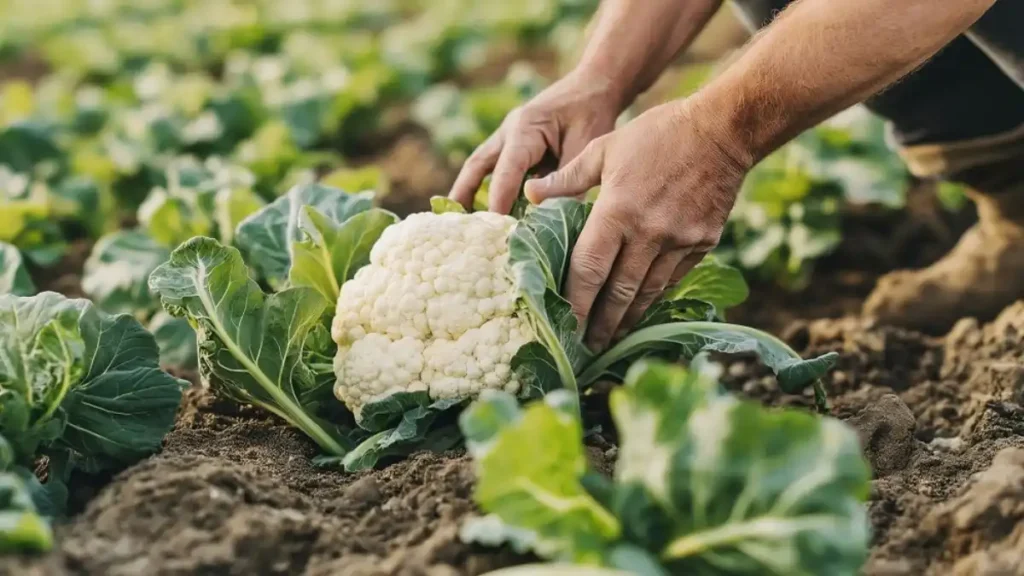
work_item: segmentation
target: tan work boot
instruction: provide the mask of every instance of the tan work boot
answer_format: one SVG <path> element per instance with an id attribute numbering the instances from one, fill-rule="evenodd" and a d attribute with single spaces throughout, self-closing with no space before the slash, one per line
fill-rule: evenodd
<path id="1" fill-rule="evenodd" d="M 944 333 L 961 317 L 975 317 L 983 321 L 991 319 L 1007 306 L 1024 297 L 1024 172 L 1017 165 L 1006 171 L 1004 164 L 996 179 L 965 178 L 978 184 L 970 195 L 977 205 L 979 222 L 967 231 L 950 253 L 928 268 L 914 271 L 897 271 L 882 277 L 864 305 L 864 314 L 884 324 L 898 326 L 935 334 Z M 985 189 L 997 191 L 991 194 L 977 192 Z M 1019 166 L 1024 167 L 1024 158 L 1020 158 Z"/>

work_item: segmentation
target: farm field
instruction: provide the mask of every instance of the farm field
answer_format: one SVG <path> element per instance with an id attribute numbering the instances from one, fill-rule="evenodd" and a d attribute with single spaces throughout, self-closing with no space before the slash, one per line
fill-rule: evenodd
<path id="1" fill-rule="evenodd" d="M 173 574 L 474 575 L 543 560 L 599 564 L 638 574 L 906 574 L 1019 575 L 1024 537 L 1024 300 L 991 319 L 963 318 L 948 334 L 925 334 L 867 323 L 859 315 L 862 303 L 886 271 L 926 266 L 946 252 L 975 218 L 959 190 L 912 180 L 885 144 L 882 123 L 853 108 L 767 158 L 750 176 L 716 255 L 694 271 L 618 346 L 599 356 L 581 348 L 559 293 L 567 255 L 589 212 L 588 203 L 565 200 L 487 224 L 442 201 L 467 155 L 516 107 L 570 67 L 597 1 L 533 0 L 506 7 L 460 0 L 421 2 L 165 0 L 48 3 L 0 2 L 0 551 L 0 573 L 20 576 Z M 424 245 L 441 246 L 431 229 L 465 227 L 465 238 L 499 238 L 477 261 L 494 274 L 436 314 L 423 302 L 424 326 L 385 326 L 406 303 L 380 301 L 409 277 L 423 278 Z M 623 116 L 695 90 L 746 36 L 724 12 L 710 32 Z M 503 327 L 486 344 L 505 351 L 486 361 L 478 347 L 456 345 L 474 315 Z M 419 340 L 420 369 L 401 363 L 405 340 Z M 774 523 L 769 535 L 748 532 L 763 505 Z M 710 464 L 693 454 L 700 444 L 720 449 Z M 712 537 L 739 525 L 739 537 L 719 543 Z M 439 270 L 455 261 L 455 248 L 437 256 Z M 458 291 L 433 284 L 428 301 Z M 450 264 L 468 279 L 492 274 Z M 752 441 L 726 441 L 733 431 Z"/>

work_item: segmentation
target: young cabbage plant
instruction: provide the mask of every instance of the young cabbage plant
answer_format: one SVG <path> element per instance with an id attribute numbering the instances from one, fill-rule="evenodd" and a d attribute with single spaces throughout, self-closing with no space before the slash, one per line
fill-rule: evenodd
<path id="1" fill-rule="evenodd" d="M 612 391 L 609 401 L 619 443 L 617 463 L 611 479 L 590 469 L 582 440 L 584 431 L 565 391 L 557 391 L 523 408 L 512 395 L 490 391 L 462 413 L 460 423 L 479 476 L 473 497 L 487 516 L 466 522 L 460 533 L 465 541 L 493 545 L 506 542 L 522 552 L 529 550 L 548 560 L 604 567 L 642 575 L 695 574 L 858 574 L 867 552 L 869 528 L 864 502 L 868 496 L 870 473 L 855 432 L 837 420 L 796 410 L 774 410 L 723 393 L 709 365 L 696 361 L 691 369 L 643 360 L 629 370 L 623 386 Z"/>
<path id="2" fill-rule="evenodd" d="M 172 425 L 185 383 L 159 370 L 157 342 L 136 320 L 128 315 L 111 316 L 97 310 L 91 302 L 46 292 L 30 297 L 0 295 L 0 511 L 0 548 L 26 546 L 30 548 L 49 547 L 32 518 L 33 514 L 50 517 L 62 515 L 67 494 L 66 481 L 74 468 L 94 472 L 127 466 L 156 451 Z M 46 483 L 40 483 L 32 473 L 40 456 L 47 459 Z"/>

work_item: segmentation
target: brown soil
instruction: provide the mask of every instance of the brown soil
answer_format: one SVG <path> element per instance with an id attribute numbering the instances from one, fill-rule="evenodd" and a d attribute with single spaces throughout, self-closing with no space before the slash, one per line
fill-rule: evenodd
<path id="1" fill-rule="evenodd" d="M 354 475 L 316 469 L 309 463 L 316 450 L 308 441 L 279 422 L 216 400 L 198 388 L 189 392 L 175 428 L 168 437 L 162 453 L 119 474 L 74 520 L 59 529 L 60 552 L 45 558 L 0 561 L 0 574 L 62 575 L 66 574 L 141 575 L 202 574 L 418 575 L 477 574 L 514 561 L 509 553 L 478 552 L 460 543 L 457 537 L 459 522 L 473 511 L 470 498 L 473 482 L 471 462 L 462 454 L 421 454 L 377 472 Z"/>

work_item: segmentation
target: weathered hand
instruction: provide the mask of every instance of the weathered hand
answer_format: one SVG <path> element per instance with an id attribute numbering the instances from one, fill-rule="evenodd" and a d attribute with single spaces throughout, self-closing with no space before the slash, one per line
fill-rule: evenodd
<path id="1" fill-rule="evenodd" d="M 601 193 L 573 252 L 565 293 L 581 323 L 587 321 L 587 344 L 596 351 L 604 349 L 616 334 L 634 325 L 653 302 L 679 280 L 717 244 L 743 178 L 749 166 L 747 158 L 715 124 L 715 118 L 700 113 L 693 99 L 655 107 L 616 131 L 592 141 L 575 160 L 551 175 L 526 182 L 526 196 L 535 204 L 552 197 L 576 196 L 601 183 Z"/>
<path id="2" fill-rule="evenodd" d="M 559 161 L 560 166 L 566 165 L 593 139 L 612 130 L 623 105 L 621 92 L 607 79 L 585 70 L 577 70 L 560 79 L 527 103 L 508 115 L 499 129 L 477 148 L 467 160 L 448 196 L 470 209 L 475 194 L 486 176 L 493 172 L 489 190 L 489 210 L 507 214 L 514 204 L 527 171 L 539 164 L 549 150 Z"/>

